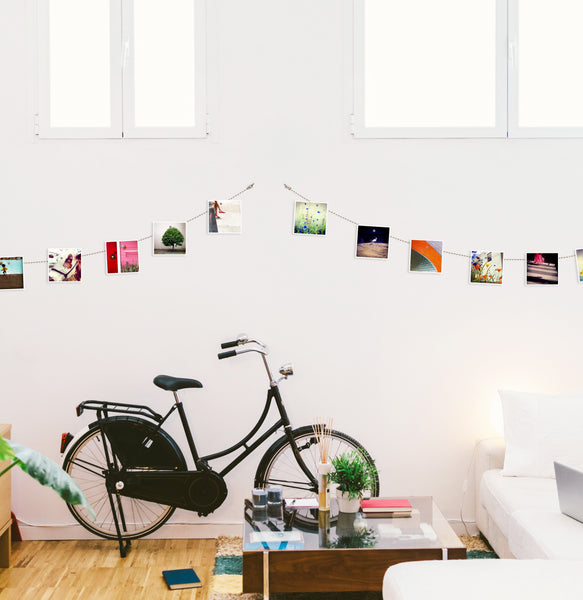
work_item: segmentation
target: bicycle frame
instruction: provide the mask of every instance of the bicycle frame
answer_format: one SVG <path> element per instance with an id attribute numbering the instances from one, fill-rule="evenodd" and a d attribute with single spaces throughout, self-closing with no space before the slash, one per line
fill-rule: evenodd
<path id="1" fill-rule="evenodd" d="M 218 473 L 222 478 L 229 473 L 279 429 L 283 427 L 284 433 L 289 442 L 297 462 L 302 471 L 308 479 L 311 485 L 307 488 L 317 493 L 318 487 L 318 482 L 306 465 L 301 456 L 293 435 L 292 427 L 279 390 L 278 382 L 273 379 L 265 354 L 265 347 L 260 342 L 252 341 L 247 341 L 243 343 L 254 343 L 259 345 L 261 349 L 253 348 L 246 348 L 221 354 L 219 358 L 247 352 L 257 352 L 261 355 L 270 383 L 264 408 L 257 422 L 248 434 L 235 444 L 224 450 L 203 456 L 199 455 L 183 404 L 178 397 L 178 393 L 173 391 L 175 402 L 166 414 L 162 416 L 146 406 L 120 403 L 112 403 L 96 401 L 90 401 L 82 402 L 77 408 L 77 415 L 80 416 L 84 410 L 96 410 L 98 422 L 107 418 L 109 413 L 137 415 L 155 421 L 157 432 L 174 412 L 178 412 L 182 426 L 196 469 L 200 471 L 209 469 L 209 462 L 222 457 L 232 454 L 241 448 L 245 449 Z M 275 403 L 280 418 L 267 430 L 251 443 L 248 444 L 257 433 L 267 419 L 272 403 Z"/>

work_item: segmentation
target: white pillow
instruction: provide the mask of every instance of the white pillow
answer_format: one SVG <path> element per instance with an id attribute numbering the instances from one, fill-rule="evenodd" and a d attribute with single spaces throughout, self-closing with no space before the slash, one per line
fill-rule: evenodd
<path id="1" fill-rule="evenodd" d="M 503 472 L 503 476 L 516 476 L 554 478 L 553 460 L 558 460 L 574 466 L 583 466 L 583 392 L 554 395 L 527 393 L 499 390 L 502 403 L 506 448 Z"/>

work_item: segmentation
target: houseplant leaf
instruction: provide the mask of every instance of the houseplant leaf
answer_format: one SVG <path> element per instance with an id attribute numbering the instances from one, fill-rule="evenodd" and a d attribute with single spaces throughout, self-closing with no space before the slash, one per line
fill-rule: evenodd
<path id="1" fill-rule="evenodd" d="M 7 460 L 14 460 L 14 453 L 10 445 L 7 440 L 6 440 L 0 436 L 0 462 Z"/>
<path id="2" fill-rule="evenodd" d="M 95 520 L 95 514 L 83 493 L 76 482 L 63 470 L 53 461 L 36 451 L 11 441 L 6 441 L 11 447 L 21 469 L 40 483 L 56 491 L 64 501 L 70 504 L 78 504 L 86 508 L 90 515 Z"/>

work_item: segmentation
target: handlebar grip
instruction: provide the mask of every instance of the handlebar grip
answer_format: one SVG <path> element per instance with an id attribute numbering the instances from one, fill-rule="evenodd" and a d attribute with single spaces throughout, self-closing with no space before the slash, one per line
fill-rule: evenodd
<path id="1" fill-rule="evenodd" d="M 240 341 L 236 340 L 234 341 L 221 343 L 221 348 L 225 349 L 238 346 L 239 342 Z"/>
<path id="2" fill-rule="evenodd" d="M 230 350 L 230 351 L 219 353 L 218 356 L 219 359 L 223 359 L 231 357 L 236 356 L 237 352 L 234 350 Z"/>

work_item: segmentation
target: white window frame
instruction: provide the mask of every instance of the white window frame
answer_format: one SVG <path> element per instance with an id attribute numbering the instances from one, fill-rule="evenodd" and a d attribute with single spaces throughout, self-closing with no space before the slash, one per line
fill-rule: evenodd
<path id="1" fill-rule="evenodd" d="M 574 138 L 583 137 L 583 127 L 518 127 L 518 74 L 520 55 L 520 42 L 518 34 L 518 0 L 496 0 L 496 20 L 497 24 L 496 45 L 496 126 L 490 129 L 476 128 L 456 128 L 366 127 L 364 116 L 364 8 L 365 0 L 347 0 L 350 6 L 352 29 L 352 47 L 350 68 L 351 94 L 351 133 L 354 138 L 546 138 Z"/>
<path id="2" fill-rule="evenodd" d="M 364 91 L 365 87 L 364 74 L 364 8 L 365 0 L 353 0 L 353 53 L 354 57 L 353 70 L 353 100 L 352 131 L 353 136 L 358 138 L 476 138 L 505 137 L 507 128 L 506 114 L 507 92 L 506 64 L 507 48 L 507 27 L 506 0 L 496 0 L 496 73 L 495 116 L 495 125 L 491 127 L 366 127 L 364 111 L 365 104 Z"/>
<path id="3" fill-rule="evenodd" d="M 583 138 L 583 127 L 520 127 L 518 123 L 519 95 L 518 74 L 520 61 L 519 18 L 519 2 L 515 0 L 508 0 L 508 6 L 508 131 L 508 138 Z"/>
<path id="4" fill-rule="evenodd" d="M 39 138 L 60 139 L 187 138 L 205 138 L 209 135 L 208 126 L 207 77 L 206 0 L 195 0 L 195 127 L 136 127 L 133 111 L 134 82 L 133 71 L 134 63 L 131 24 L 131 18 L 134 0 L 110 0 L 110 62 L 111 70 L 110 83 L 111 127 L 55 127 L 50 125 L 50 113 L 49 0 L 38 0 L 37 8 L 38 22 L 38 85 L 35 133 Z"/>

